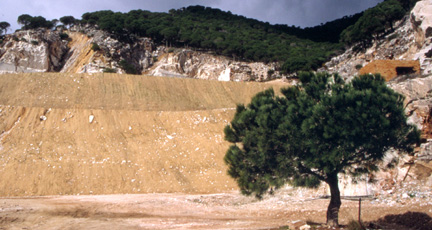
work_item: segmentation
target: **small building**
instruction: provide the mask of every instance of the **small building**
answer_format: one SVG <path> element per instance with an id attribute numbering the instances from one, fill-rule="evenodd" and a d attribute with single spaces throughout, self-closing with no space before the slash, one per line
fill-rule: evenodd
<path id="1" fill-rule="evenodd" d="M 365 66 L 359 70 L 359 75 L 373 73 L 371 74 L 380 73 L 383 78 L 387 81 L 389 81 L 396 77 L 401 75 L 414 74 L 420 74 L 420 62 L 417 60 L 375 60 Z"/>

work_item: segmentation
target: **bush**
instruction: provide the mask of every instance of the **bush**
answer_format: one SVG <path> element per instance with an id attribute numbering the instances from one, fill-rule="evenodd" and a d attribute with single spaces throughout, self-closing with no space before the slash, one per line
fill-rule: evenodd
<path id="1" fill-rule="evenodd" d="M 103 72 L 106 73 L 117 73 L 117 70 L 113 68 L 104 68 Z"/>
<path id="2" fill-rule="evenodd" d="M 355 66 L 356 70 L 360 70 L 363 66 L 360 64 L 358 64 Z"/>
<path id="3" fill-rule="evenodd" d="M 267 73 L 269 77 L 273 77 L 272 76 L 275 72 L 275 70 L 271 69 L 269 69 Z"/>
<path id="4" fill-rule="evenodd" d="M 123 59 L 119 63 L 120 67 L 128 74 L 138 74 L 138 71 L 133 64 L 130 63 Z"/>
<path id="5" fill-rule="evenodd" d="M 31 43 L 33 45 L 39 45 L 39 41 L 35 40 L 32 40 Z"/>
<path id="6" fill-rule="evenodd" d="M 67 40 L 69 37 L 69 35 L 65 33 L 60 33 L 60 35 L 59 35 L 62 41 L 63 40 Z"/>
<path id="7" fill-rule="evenodd" d="M 91 49 L 96 52 L 101 50 L 100 46 L 96 43 L 92 43 Z"/>

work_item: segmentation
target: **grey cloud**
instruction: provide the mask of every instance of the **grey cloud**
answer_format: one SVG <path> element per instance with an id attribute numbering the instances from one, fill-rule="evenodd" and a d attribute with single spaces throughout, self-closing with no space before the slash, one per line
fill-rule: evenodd
<path id="1" fill-rule="evenodd" d="M 35 16 L 42 16 L 48 19 L 60 18 L 61 16 L 71 15 L 79 19 L 83 13 L 101 10 L 110 10 L 114 11 L 127 12 L 134 9 L 139 9 L 148 10 L 154 12 L 166 12 L 170 9 L 177 9 L 191 5 L 202 5 L 217 8 L 237 14 L 267 22 L 274 24 L 283 24 L 294 25 L 303 27 L 317 25 L 321 23 L 356 13 L 373 6 L 383 0 L 273 0 L 247 0 L 243 1 L 223 0 L 185 0 L 181 1 L 175 0 L 113 0 L 109 1 L 101 0 L 46 0 L 42 1 L 28 0 L 2 0 L 0 11 L 0 21 L 7 21 L 11 24 L 13 29 L 20 28 L 16 22 L 18 16 L 25 13 Z"/>

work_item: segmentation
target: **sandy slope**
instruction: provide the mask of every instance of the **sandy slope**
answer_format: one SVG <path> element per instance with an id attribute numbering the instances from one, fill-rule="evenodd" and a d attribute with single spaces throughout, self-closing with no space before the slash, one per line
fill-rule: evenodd
<path id="1" fill-rule="evenodd" d="M 228 145 L 223 139 L 223 128 L 233 118 L 235 104 L 248 102 L 251 96 L 265 88 L 273 86 L 280 88 L 281 85 L 208 81 L 137 76 L 113 75 L 25 74 L 19 75 L 0 75 L 0 196 L 75 194 L 105 194 L 162 192 L 211 193 L 229 191 L 236 188 L 235 183 L 227 176 L 223 158 Z"/>

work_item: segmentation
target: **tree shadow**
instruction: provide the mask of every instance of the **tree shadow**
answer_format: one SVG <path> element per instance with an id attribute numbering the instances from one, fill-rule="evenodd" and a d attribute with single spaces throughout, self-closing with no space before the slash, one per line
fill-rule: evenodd
<path id="1" fill-rule="evenodd" d="M 428 214 L 420 212 L 407 212 L 403 214 L 386 215 L 385 217 L 381 218 L 376 221 L 373 221 L 367 224 L 367 228 L 376 229 L 402 229 L 407 230 L 411 229 L 420 230 L 432 230 L 432 218 Z"/>

